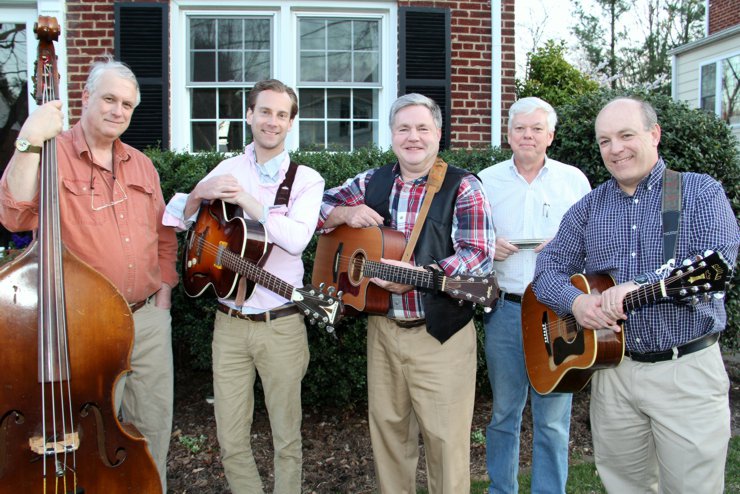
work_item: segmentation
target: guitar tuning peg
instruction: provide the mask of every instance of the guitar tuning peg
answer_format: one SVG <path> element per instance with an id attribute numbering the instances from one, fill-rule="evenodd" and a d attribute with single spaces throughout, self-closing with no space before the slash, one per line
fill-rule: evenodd
<path id="1" fill-rule="evenodd" d="M 699 300 L 697 296 L 692 296 L 690 299 L 690 305 L 695 306 L 699 303 Z"/>
<path id="2" fill-rule="evenodd" d="M 707 250 L 705 251 L 704 252 L 704 257 L 708 257 L 712 255 L 715 252 L 711 250 Z"/>
<path id="3" fill-rule="evenodd" d="M 703 301 L 703 302 L 707 303 L 710 302 L 712 297 L 711 296 L 709 293 L 704 293 L 702 297 Z"/>
<path id="4" fill-rule="evenodd" d="M 303 310 L 304 317 L 305 316 L 309 316 L 310 314 L 310 310 L 307 308 Z"/>
<path id="5" fill-rule="evenodd" d="M 312 325 L 316 325 L 316 321 L 313 317 L 309 319 L 310 324 Z"/>
<path id="6" fill-rule="evenodd" d="M 725 298 L 725 292 L 717 292 L 712 294 L 713 297 L 718 300 L 721 300 Z"/>
<path id="7" fill-rule="evenodd" d="M 331 295 L 333 295 L 336 290 L 337 289 L 333 286 L 329 286 L 328 289 L 328 293 Z"/>
<path id="8" fill-rule="evenodd" d="M 336 295 L 338 299 L 341 299 L 343 295 L 343 291 L 339 290 L 341 291 L 338 291 Z"/>
<path id="9" fill-rule="evenodd" d="M 687 266 L 691 265 L 693 261 L 690 259 L 684 259 L 682 263 L 683 266 Z"/>
<path id="10" fill-rule="evenodd" d="M 320 290 L 324 291 L 323 290 L 326 285 L 326 283 L 325 282 L 321 282 L 319 285 L 319 290 Z"/>

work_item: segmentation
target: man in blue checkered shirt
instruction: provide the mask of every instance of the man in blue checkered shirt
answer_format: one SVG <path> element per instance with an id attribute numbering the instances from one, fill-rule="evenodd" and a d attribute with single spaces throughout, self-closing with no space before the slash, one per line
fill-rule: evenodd
<path id="1" fill-rule="evenodd" d="M 644 284 L 659 281 L 663 259 L 663 234 L 661 217 L 662 179 L 666 166 L 658 151 L 661 132 L 654 109 L 646 102 L 631 98 L 618 98 L 605 105 L 595 121 L 596 138 L 605 165 L 613 177 L 584 197 L 567 212 L 554 239 L 538 256 L 533 286 L 537 298 L 561 316 L 572 313 L 580 325 L 589 328 L 610 328 L 620 332 L 619 320 L 625 320 L 626 359 L 615 368 L 596 371 L 591 386 L 591 420 L 596 466 L 608 492 L 722 493 L 724 482 L 724 467 L 730 433 L 729 384 L 717 340 L 727 321 L 723 302 L 715 298 L 694 305 L 670 300 L 648 305 L 626 314 L 623 309 L 624 296 Z M 737 221 L 720 184 L 707 175 L 684 173 L 682 177 L 682 208 L 675 256 L 678 262 L 712 250 L 721 252 L 731 266 L 735 264 L 740 238 Z M 601 293 L 584 294 L 570 283 L 570 276 L 580 272 L 611 274 L 617 285 Z"/>

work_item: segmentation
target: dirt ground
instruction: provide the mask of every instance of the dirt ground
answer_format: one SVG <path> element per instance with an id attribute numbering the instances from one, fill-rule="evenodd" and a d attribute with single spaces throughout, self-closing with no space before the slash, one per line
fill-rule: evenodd
<path id="1" fill-rule="evenodd" d="M 342 493 L 362 494 L 375 492 L 375 486 L 366 405 L 339 409 L 329 407 L 317 408 L 304 408 L 303 427 L 304 478 L 303 492 L 307 494 Z M 174 428 L 168 463 L 169 493 L 221 494 L 229 492 L 220 459 L 212 407 L 206 400 L 211 394 L 210 372 L 180 372 L 176 382 Z M 591 438 L 588 414 L 588 392 L 574 394 L 570 441 L 571 461 L 590 461 L 592 453 Z M 266 492 L 272 492 L 272 447 L 268 419 L 263 406 L 256 409 L 252 434 L 252 446 Z M 730 393 L 733 435 L 740 435 L 740 358 L 730 358 L 726 362 L 732 383 Z M 476 401 L 472 430 L 474 437 L 479 432 L 484 435 L 491 411 L 491 399 L 482 395 Z M 487 479 L 485 464 L 485 444 L 471 441 L 471 476 L 476 479 Z M 528 408 L 523 419 L 520 465 L 524 470 L 530 466 L 532 431 Z M 417 485 L 426 486 L 422 457 L 417 475 Z"/>

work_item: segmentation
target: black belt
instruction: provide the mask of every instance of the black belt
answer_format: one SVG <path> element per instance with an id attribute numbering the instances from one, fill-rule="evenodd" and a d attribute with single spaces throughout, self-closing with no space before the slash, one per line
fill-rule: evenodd
<path id="1" fill-rule="evenodd" d="M 246 314 L 236 309 L 232 309 L 224 304 L 219 303 L 216 308 L 221 312 L 238 319 L 247 320 L 257 322 L 264 322 L 299 313 L 299 310 L 297 306 L 293 305 L 278 309 L 256 314 Z"/>
<path id="2" fill-rule="evenodd" d="M 135 303 L 131 303 L 130 302 L 129 307 L 132 313 L 134 313 L 146 305 L 146 303 L 155 295 L 150 295 L 152 296 L 148 297 L 141 301 Z"/>
<path id="3" fill-rule="evenodd" d="M 653 363 L 662 361 L 666 361 L 679 358 L 706 348 L 712 345 L 718 341 L 720 333 L 715 332 L 669 350 L 659 352 L 645 353 L 637 353 L 626 350 L 624 355 L 635 361 L 647 363 Z"/>
<path id="4" fill-rule="evenodd" d="M 514 303 L 521 304 L 522 300 L 522 296 L 520 295 L 515 294 L 501 291 L 499 295 L 503 299 Z"/>
<path id="5" fill-rule="evenodd" d="M 413 328 L 421 326 L 425 324 L 425 319 L 421 319 L 401 320 L 395 319 L 391 319 L 397 326 L 406 329 Z"/>

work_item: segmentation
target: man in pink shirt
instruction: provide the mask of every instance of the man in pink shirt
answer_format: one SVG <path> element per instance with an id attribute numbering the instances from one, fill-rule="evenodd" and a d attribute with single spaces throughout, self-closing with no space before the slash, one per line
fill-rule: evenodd
<path id="1" fill-rule="evenodd" d="M 250 434 L 254 404 L 254 382 L 259 372 L 273 436 L 275 481 L 274 492 L 284 494 L 299 494 L 301 490 L 302 464 L 301 419 L 301 382 L 309 363 L 309 351 L 304 318 L 292 302 L 258 285 L 241 307 L 232 299 L 219 299 L 212 344 L 215 409 L 218 436 L 226 477 L 234 494 L 256 494 L 264 492 L 250 445 Z M 262 267 L 289 284 L 302 287 L 304 270 L 301 255 L 313 235 L 321 204 L 324 181 L 315 170 L 298 165 L 287 205 L 274 205 L 277 192 L 292 162 L 283 144 L 298 111 L 297 96 L 291 88 L 276 80 L 257 82 L 249 94 L 247 118 L 254 139 L 242 154 L 223 161 L 200 182 L 189 195 L 178 194 L 168 203 L 165 221 L 187 229 L 196 218 L 202 201 L 219 199 L 239 206 L 247 217 L 261 222 L 273 247 Z"/>
<path id="2" fill-rule="evenodd" d="M 82 96 L 83 108 L 81 119 L 72 129 L 62 133 L 63 114 L 61 101 L 53 101 L 42 106 L 30 115 L 19 132 L 15 152 L 0 182 L 0 222 L 12 232 L 37 229 L 39 210 L 39 159 L 42 143 L 56 136 L 62 239 L 68 249 L 108 278 L 128 301 L 133 312 L 135 332 L 130 374 L 119 382 L 116 392 L 116 407 L 120 406 L 124 420 L 133 423 L 145 437 L 162 479 L 163 492 L 166 492 L 166 461 L 172 425 L 173 393 L 173 373 L 170 308 L 172 287 L 179 281 L 176 269 L 177 241 L 173 230 L 162 225 L 161 220 L 165 208 L 158 175 L 151 161 L 142 153 L 122 142 L 119 137 L 128 128 L 134 109 L 141 100 L 136 76 L 122 63 L 109 60 L 93 64 Z"/>

